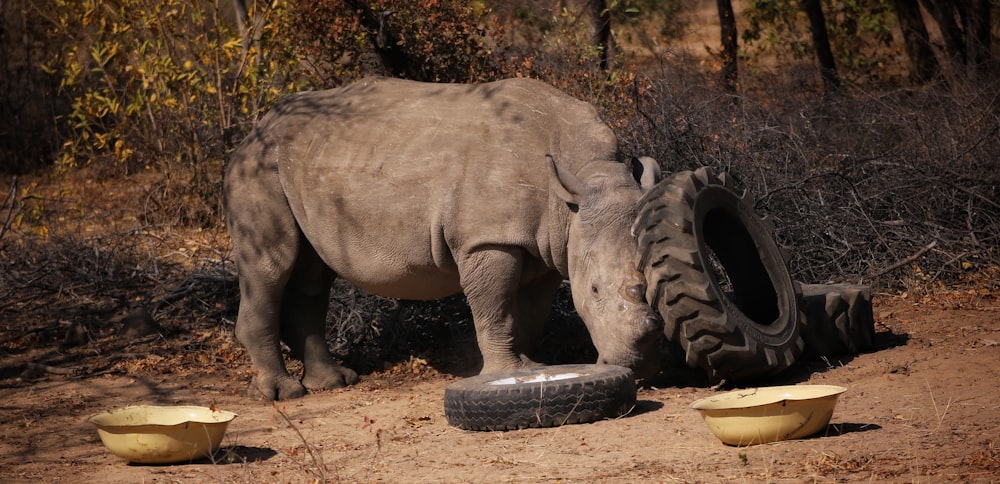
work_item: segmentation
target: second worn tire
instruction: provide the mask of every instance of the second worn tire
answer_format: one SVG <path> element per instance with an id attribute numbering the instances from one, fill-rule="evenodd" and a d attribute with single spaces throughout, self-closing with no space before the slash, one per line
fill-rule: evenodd
<path id="1" fill-rule="evenodd" d="M 684 348 L 687 365 L 703 368 L 711 381 L 744 380 L 773 374 L 792 366 L 803 350 L 798 284 L 791 279 L 786 262 L 767 225 L 754 212 L 744 193 L 736 193 L 732 179 L 725 173 L 716 174 L 706 167 L 693 171 L 681 171 L 662 181 L 644 196 L 633 230 L 642 256 L 638 266 L 647 278 L 647 301 L 659 311 L 664 320 L 666 337 Z"/>
<path id="2" fill-rule="evenodd" d="M 576 364 L 548 366 L 481 375 L 454 382 L 446 387 L 444 401 L 446 419 L 450 425 L 467 430 L 512 430 L 528 428 L 561 426 L 565 424 L 586 423 L 608 418 L 615 418 L 625 415 L 635 406 L 637 389 L 632 371 L 627 368 L 611 365 Z"/>
<path id="3" fill-rule="evenodd" d="M 846 284 L 804 284 L 802 288 L 802 301 L 806 318 L 804 333 L 807 354 L 820 357 L 859 353 L 873 349 L 875 333 L 871 294 L 870 288 L 864 285 Z"/>

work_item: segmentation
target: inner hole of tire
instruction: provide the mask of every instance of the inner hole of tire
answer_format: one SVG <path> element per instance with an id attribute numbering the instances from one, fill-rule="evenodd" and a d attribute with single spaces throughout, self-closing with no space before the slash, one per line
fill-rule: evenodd
<path id="1" fill-rule="evenodd" d="M 752 237 L 748 230 L 738 217 L 723 209 L 719 208 L 708 211 L 702 222 L 702 233 L 708 249 L 706 269 L 714 279 L 718 288 L 752 321 L 761 325 L 768 325 L 777 320 L 780 314 L 776 290 Z"/>

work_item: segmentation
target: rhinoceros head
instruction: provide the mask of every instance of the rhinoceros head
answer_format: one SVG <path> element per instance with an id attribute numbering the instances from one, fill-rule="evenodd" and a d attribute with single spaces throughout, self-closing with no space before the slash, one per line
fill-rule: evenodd
<path id="1" fill-rule="evenodd" d="M 659 369 L 659 341 L 663 327 L 662 321 L 645 300 L 645 278 L 637 269 L 638 253 L 637 243 L 630 231 L 642 194 L 655 184 L 659 175 L 659 168 L 654 159 L 645 157 L 633 161 L 633 168 L 618 162 L 592 162 L 574 174 L 562 168 L 553 160 L 549 160 L 551 190 L 570 207 L 572 213 L 569 220 L 567 250 L 567 267 L 574 305 L 587 327 L 599 355 L 598 362 L 630 367 L 638 378 L 652 377 Z"/>

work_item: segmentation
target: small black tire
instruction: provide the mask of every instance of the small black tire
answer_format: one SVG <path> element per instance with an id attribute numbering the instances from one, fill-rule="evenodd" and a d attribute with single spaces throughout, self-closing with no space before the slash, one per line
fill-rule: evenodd
<path id="1" fill-rule="evenodd" d="M 802 304 L 806 318 L 804 333 L 806 345 L 806 354 L 818 357 L 835 356 L 865 352 L 873 349 L 875 333 L 871 291 L 868 286 L 852 284 L 802 284 Z"/>
<path id="2" fill-rule="evenodd" d="M 445 414 L 449 424 L 462 429 L 492 431 L 561 426 L 565 424 L 588 423 L 603 419 L 620 417 L 630 412 L 635 406 L 637 389 L 632 371 L 628 368 L 612 365 L 577 364 L 547 366 L 480 375 L 451 383 L 446 387 L 444 399 Z"/>
<path id="3" fill-rule="evenodd" d="M 704 369 L 712 382 L 726 380 L 745 380 L 775 374 L 793 365 L 804 349 L 801 327 L 803 319 L 799 306 L 799 285 L 792 280 L 782 252 L 773 238 L 771 227 L 758 217 L 744 193 L 738 193 L 730 176 L 703 167 L 693 171 L 678 172 L 660 182 L 643 197 L 633 229 L 641 256 L 638 267 L 645 275 L 647 283 L 647 301 L 658 310 L 665 323 L 665 337 L 684 348 L 686 364 Z"/>

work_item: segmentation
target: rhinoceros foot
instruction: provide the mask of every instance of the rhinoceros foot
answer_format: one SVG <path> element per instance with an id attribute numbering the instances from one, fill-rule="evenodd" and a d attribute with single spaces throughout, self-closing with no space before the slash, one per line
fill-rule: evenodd
<path id="1" fill-rule="evenodd" d="M 298 381 L 290 376 L 274 377 L 269 378 L 258 375 L 252 379 L 248 394 L 253 397 L 262 398 L 266 400 L 285 400 L 301 398 L 306 394 L 306 388 Z"/>
<path id="2" fill-rule="evenodd" d="M 323 390 L 340 388 L 357 383 L 359 378 L 356 372 L 350 369 L 331 363 L 320 366 L 306 366 L 305 373 L 302 382 L 307 389 L 314 390 Z"/>

